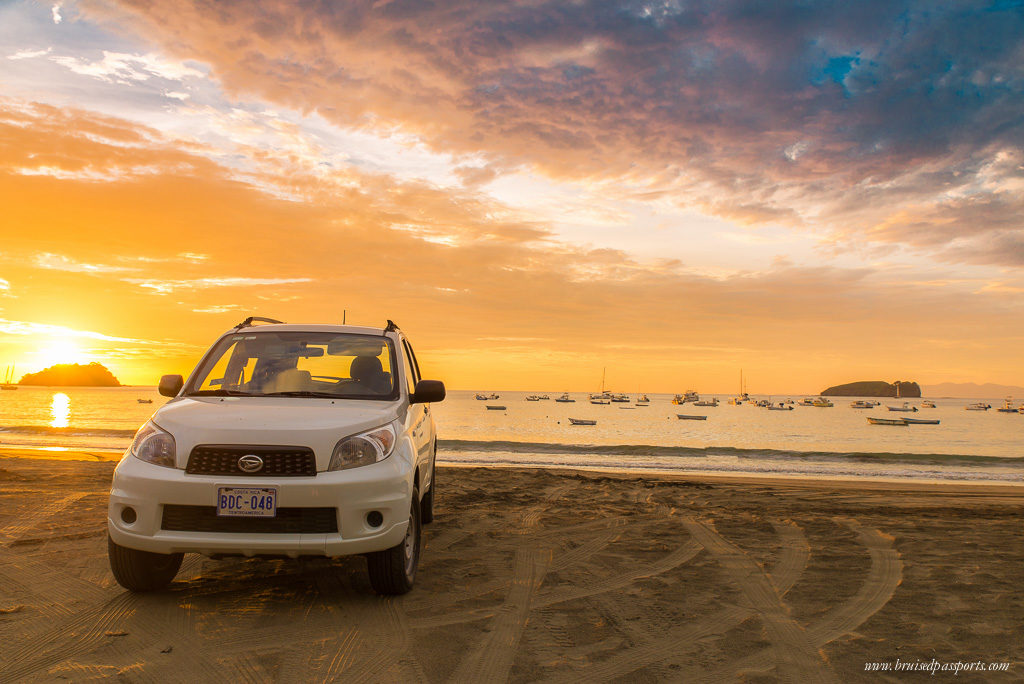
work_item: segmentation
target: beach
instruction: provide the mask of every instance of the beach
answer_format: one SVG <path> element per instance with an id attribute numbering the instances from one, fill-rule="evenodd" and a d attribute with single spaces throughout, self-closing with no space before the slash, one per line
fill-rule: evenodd
<path id="1" fill-rule="evenodd" d="M 0 453 L 0 681 L 82 681 L 116 677 L 131 681 L 514 681 L 886 681 L 935 673 L 961 681 L 1018 681 L 1024 672 L 1019 636 L 1024 607 L 1019 588 L 1024 558 L 1020 535 L 1024 488 L 997 484 L 945 484 L 779 479 L 718 475 L 573 472 L 569 470 L 450 466 L 439 468 L 435 522 L 425 528 L 425 543 L 416 586 L 409 595 L 385 599 L 371 593 L 362 558 L 281 560 L 231 558 L 218 561 L 190 554 L 168 592 L 133 596 L 116 585 L 106 563 L 105 503 L 114 464 L 80 452 L 10 451 Z"/>

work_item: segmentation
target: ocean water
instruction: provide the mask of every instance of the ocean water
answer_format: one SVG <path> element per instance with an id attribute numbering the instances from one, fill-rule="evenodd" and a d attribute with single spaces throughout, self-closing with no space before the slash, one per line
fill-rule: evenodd
<path id="1" fill-rule="evenodd" d="M 797 407 L 792 411 L 771 411 L 748 404 L 731 407 L 721 395 L 719 407 L 673 406 L 670 395 L 649 395 L 651 402 L 646 408 L 629 404 L 591 405 L 585 394 L 575 394 L 576 403 L 555 403 L 556 392 L 547 401 L 527 402 L 525 392 L 501 392 L 498 400 L 476 401 L 473 392 L 451 391 L 444 402 L 433 406 L 440 437 L 439 460 L 444 463 L 505 466 L 515 465 L 666 472 L 736 473 L 778 476 L 865 478 L 1024 483 L 1024 414 L 964 410 L 974 399 L 937 398 L 935 409 L 923 408 L 912 414 L 888 412 L 886 405 L 902 406 L 902 400 L 882 400 L 882 406 L 867 410 L 849 408 L 851 398 L 834 398 L 834 408 Z M 0 447 L 24 447 L 86 451 L 101 459 L 117 459 L 128 445 L 134 433 L 165 400 L 153 387 L 92 388 L 23 388 L 0 392 Z M 941 420 L 939 425 L 878 426 L 867 423 L 866 416 L 892 418 L 904 416 Z M 596 420 L 595 426 L 571 426 L 569 417 Z M 678 413 L 708 416 L 704 421 L 678 420 Z M 487 404 L 504 406 L 505 410 L 487 410 Z M 1002 405 L 1002 400 L 989 399 L 994 408 Z"/>

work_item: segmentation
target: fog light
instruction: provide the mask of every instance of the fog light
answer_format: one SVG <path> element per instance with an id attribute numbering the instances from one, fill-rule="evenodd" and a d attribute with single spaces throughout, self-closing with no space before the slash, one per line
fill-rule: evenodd
<path id="1" fill-rule="evenodd" d="M 126 506 L 122 509 L 121 514 L 121 518 L 123 522 L 130 525 L 134 523 L 137 519 L 137 515 L 135 510 L 131 507 Z"/>
<path id="2" fill-rule="evenodd" d="M 377 511 L 372 511 L 367 514 L 366 519 L 368 525 L 373 528 L 379 528 L 383 523 L 383 516 L 381 512 Z"/>

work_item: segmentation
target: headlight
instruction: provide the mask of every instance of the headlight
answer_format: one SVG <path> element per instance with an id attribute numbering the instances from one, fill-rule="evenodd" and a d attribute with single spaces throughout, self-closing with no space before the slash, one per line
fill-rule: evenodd
<path id="1" fill-rule="evenodd" d="M 130 453 L 141 460 L 157 465 L 175 468 L 175 441 L 171 435 L 150 422 L 148 422 L 138 430 L 130 448 Z"/>
<path id="2" fill-rule="evenodd" d="M 344 438 L 336 445 L 327 471 L 334 471 L 369 465 L 383 460 L 389 456 L 393 449 L 396 441 L 396 433 L 390 424 L 373 430 Z"/>

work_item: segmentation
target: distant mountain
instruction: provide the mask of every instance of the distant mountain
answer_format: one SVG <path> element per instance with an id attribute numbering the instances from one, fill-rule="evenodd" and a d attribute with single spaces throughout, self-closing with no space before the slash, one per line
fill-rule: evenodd
<path id="1" fill-rule="evenodd" d="M 890 383 L 883 381 L 860 381 L 827 388 L 821 392 L 819 396 L 887 397 L 921 397 L 921 389 L 916 382 L 897 381 Z"/>
<path id="2" fill-rule="evenodd" d="M 1001 385 L 990 383 L 981 384 L 973 383 L 943 383 L 935 385 L 926 385 L 922 386 L 923 396 L 932 397 L 984 398 L 999 398 L 1009 395 L 1019 398 L 1024 398 L 1024 387 L 1019 386 Z"/>
<path id="3" fill-rule="evenodd" d="M 36 373 L 28 374 L 22 377 L 18 384 L 22 385 L 61 386 L 120 386 L 118 379 L 105 367 L 98 363 L 94 362 L 87 365 L 77 364 L 57 364 Z"/>

